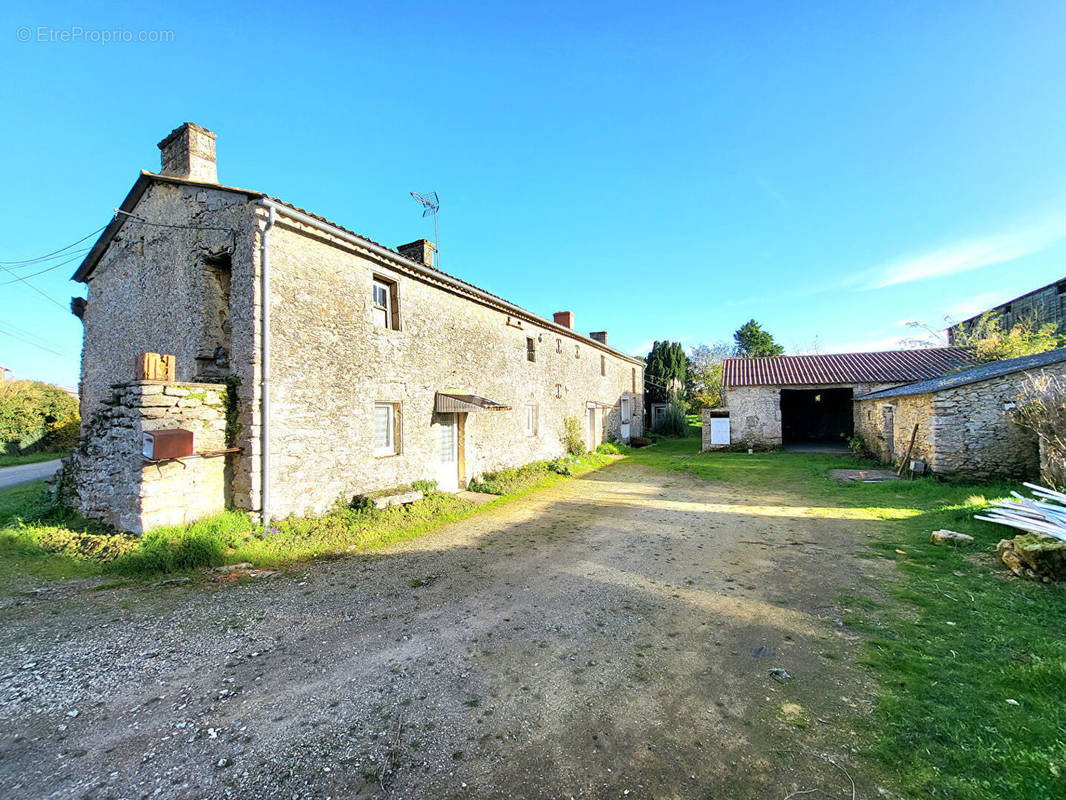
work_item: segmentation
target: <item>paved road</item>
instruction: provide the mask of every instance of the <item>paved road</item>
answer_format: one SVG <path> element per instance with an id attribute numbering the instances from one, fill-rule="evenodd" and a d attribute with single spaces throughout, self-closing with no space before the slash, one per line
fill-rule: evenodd
<path id="1" fill-rule="evenodd" d="M 61 465 L 61 459 L 48 461 L 0 468 L 0 489 L 36 480 L 49 478 L 57 472 Z"/>
<path id="2" fill-rule="evenodd" d="M 707 483 L 687 473 L 659 471 L 624 461 L 594 473 L 515 500 L 429 534 L 366 555 L 325 560 L 255 582 L 196 581 L 183 585 L 90 586 L 73 580 L 0 589 L 0 787 L 16 798 L 242 798 L 290 800 L 552 798 L 775 800 L 816 786 L 827 797 L 850 797 L 848 778 L 818 754 L 828 753 L 855 778 L 861 798 L 878 795 L 849 748 L 858 745 L 853 720 L 870 708 L 858 638 L 841 625 L 837 596 L 878 566 L 852 556 L 884 522 L 810 505 L 799 493 L 753 497 L 736 484 Z M 771 668 L 785 668 L 793 678 L 775 681 Z"/>

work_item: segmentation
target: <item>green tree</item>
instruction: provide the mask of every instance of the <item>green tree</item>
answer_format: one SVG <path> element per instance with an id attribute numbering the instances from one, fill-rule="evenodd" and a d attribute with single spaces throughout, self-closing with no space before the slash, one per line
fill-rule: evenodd
<path id="1" fill-rule="evenodd" d="M 711 345 L 701 344 L 691 349 L 688 357 L 687 372 L 686 399 L 690 410 L 694 412 L 706 408 L 714 408 L 721 407 L 723 403 L 723 365 L 724 359 L 733 355 L 735 349 L 723 341 Z"/>
<path id="2" fill-rule="evenodd" d="M 1036 318 L 1024 318 L 1005 330 L 1001 316 L 988 311 L 954 337 L 953 345 L 971 349 L 979 361 L 997 361 L 1044 352 L 1062 347 L 1066 343 L 1054 323 L 1042 323 Z"/>
<path id="3" fill-rule="evenodd" d="M 645 376 L 645 398 L 648 403 L 669 403 L 680 399 L 686 383 L 686 355 L 680 342 L 656 341 L 646 359 Z"/>
<path id="4" fill-rule="evenodd" d="M 748 358 L 757 357 L 776 356 L 784 353 L 784 347 L 775 342 L 772 335 L 763 329 L 757 321 L 751 319 L 735 332 L 734 337 L 737 356 Z"/>

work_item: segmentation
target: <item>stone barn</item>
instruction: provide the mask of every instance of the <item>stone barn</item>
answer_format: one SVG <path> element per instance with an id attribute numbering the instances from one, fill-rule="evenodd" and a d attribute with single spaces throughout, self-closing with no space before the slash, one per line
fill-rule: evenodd
<path id="1" fill-rule="evenodd" d="M 896 351 L 725 359 L 723 372 L 725 408 L 729 413 L 731 442 L 737 445 L 759 448 L 790 446 L 845 446 L 855 430 L 853 400 L 857 396 L 916 381 L 938 377 L 971 363 L 967 352 L 956 347 Z"/>
<path id="2" fill-rule="evenodd" d="M 1043 372 L 1066 378 L 1066 349 L 1049 352 L 976 366 L 948 375 L 858 397 L 856 404 L 856 431 L 871 451 L 886 462 L 897 463 L 905 457 L 913 434 L 915 443 L 911 458 L 926 462 L 931 472 L 940 475 L 961 475 L 981 479 L 998 477 L 1035 478 L 1040 473 L 1037 437 L 1013 422 L 1010 413 L 1028 378 Z"/>

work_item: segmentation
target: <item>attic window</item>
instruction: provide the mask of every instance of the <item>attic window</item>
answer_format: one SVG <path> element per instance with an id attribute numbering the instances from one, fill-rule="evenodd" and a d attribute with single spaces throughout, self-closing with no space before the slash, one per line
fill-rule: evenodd
<path id="1" fill-rule="evenodd" d="M 561 338 L 557 338 L 557 353 L 562 353 L 562 342 Z"/>
<path id="2" fill-rule="evenodd" d="M 535 339 L 531 337 L 526 337 L 526 353 L 527 361 L 532 362 L 536 362 L 536 344 Z"/>
<path id="3" fill-rule="evenodd" d="M 580 358 L 580 346 L 576 344 L 575 345 L 575 358 Z"/>
<path id="4" fill-rule="evenodd" d="M 600 355 L 600 372 L 601 376 L 606 376 L 606 360 L 604 355 Z"/>

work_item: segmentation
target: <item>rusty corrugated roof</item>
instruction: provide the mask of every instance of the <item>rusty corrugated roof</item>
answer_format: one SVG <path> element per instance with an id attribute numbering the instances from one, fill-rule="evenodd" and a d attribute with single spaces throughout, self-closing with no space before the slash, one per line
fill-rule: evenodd
<path id="1" fill-rule="evenodd" d="M 822 385 L 864 383 L 900 383 L 937 378 L 972 363 L 972 358 L 967 350 L 960 348 L 926 348 L 909 350 L 818 355 L 780 356 L 756 358 L 731 358 L 724 361 L 724 380 L 726 387 L 792 385 Z"/>

